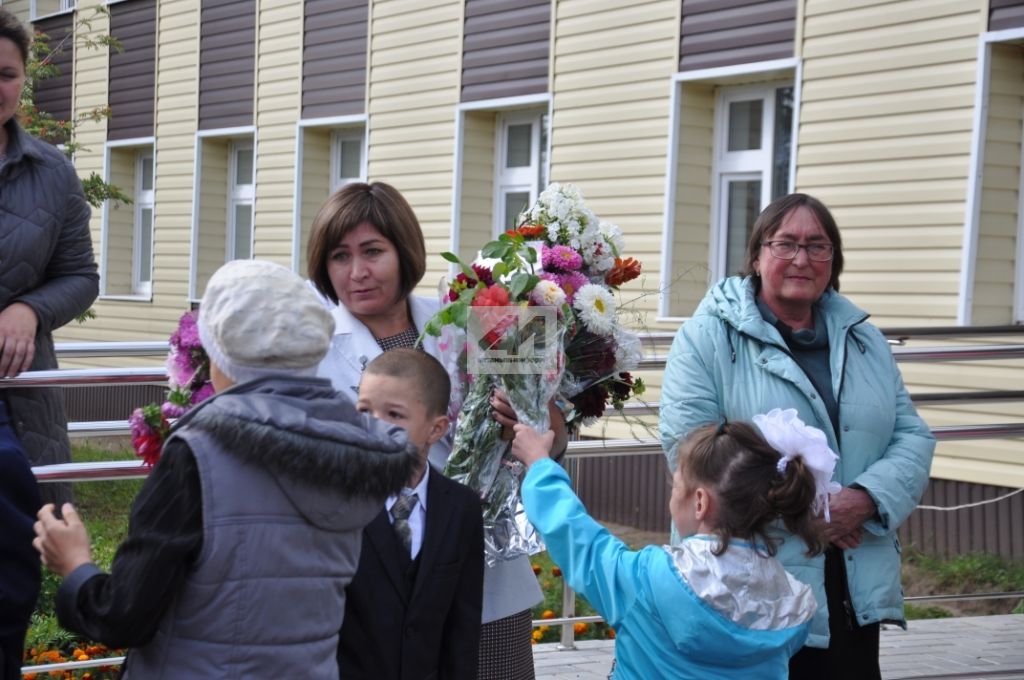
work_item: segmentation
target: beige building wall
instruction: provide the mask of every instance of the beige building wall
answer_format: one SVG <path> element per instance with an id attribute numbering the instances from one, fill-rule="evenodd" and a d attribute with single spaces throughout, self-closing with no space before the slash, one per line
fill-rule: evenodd
<path id="1" fill-rule="evenodd" d="M 452 180 L 456 104 L 459 100 L 459 81 L 461 68 L 462 0 L 377 0 L 371 4 L 370 15 L 368 101 L 368 179 L 386 181 L 400 190 L 409 201 L 420 220 L 426 239 L 428 271 L 417 293 L 436 298 L 438 281 L 448 271 L 438 253 L 450 249 Z"/>
<path id="2" fill-rule="evenodd" d="M 493 225 L 495 161 L 496 115 L 494 111 L 468 111 L 463 114 L 463 125 L 460 216 L 459 225 L 459 256 L 463 262 L 471 262 L 476 256 L 482 245 L 493 238 Z"/>
<path id="3" fill-rule="evenodd" d="M 302 166 L 299 170 L 302 175 L 300 225 L 300 242 L 299 273 L 305 276 L 307 272 L 306 261 L 309 237 L 313 220 L 324 201 L 330 195 L 330 167 L 331 133 L 329 128 L 310 127 L 303 130 Z"/>
<path id="4" fill-rule="evenodd" d="M 255 138 L 256 192 L 254 215 L 255 257 L 274 261 L 290 268 L 292 259 L 296 153 L 296 125 L 300 112 L 302 72 L 302 12 L 304 3 L 293 0 L 258 0 L 257 7 L 256 134 Z"/>
<path id="5" fill-rule="evenodd" d="M 554 7 L 552 142 L 550 180 L 579 185 L 591 208 L 600 218 L 618 224 L 626 238 L 626 254 L 643 262 L 644 275 L 622 288 L 621 300 L 638 313 L 637 323 L 654 329 L 662 238 L 671 77 L 676 71 L 680 3 L 669 0 L 653 0 L 625 4 L 611 0 L 559 0 Z"/>
<path id="6" fill-rule="evenodd" d="M 5 0 L 0 2 L 0 6 L 12 13 L 22 22 L 28 24 L 30 17 L 30 0 Z"/>
<path id="7" fill-rule="evenodd" d="M 105 266 L 103 272 L 104 292 L 108 295 L 132 295 L 133 276 L 132 265 L 133 261 L 135 208 L 134 204 L 111 203 L 107 208 L 107 219 L 106 234 L 103 235 L 107 244 L 105 256 L 99 254 L 102 248 L 102 239 L 96 239 L 95 244 L 98 257 Z M 110 183 L 121 188 L 128 194 L 135 185 L 135 149 L 115 149 L 109 151 L 107 172 Z M 103 207 L 95 210 L 97 216 L 102 217 Z"/>
<path id="8" fill-rule="evenodd" d="M 846 269 L 842 278 L 842 290 L 873 314 L 873 321 L 880 326 L 913 325 L 952 325 L 956 323 L 967 181 L 970 161 L 978 34 L 983 24 L 982 3 L 959 0 L 888 3 L 850 3 L 845 0 L 806 0 L 804 4 L 802 54 L 804 61 L 795 189 L 818 196 L 833 210 L 843 234 Z"/>

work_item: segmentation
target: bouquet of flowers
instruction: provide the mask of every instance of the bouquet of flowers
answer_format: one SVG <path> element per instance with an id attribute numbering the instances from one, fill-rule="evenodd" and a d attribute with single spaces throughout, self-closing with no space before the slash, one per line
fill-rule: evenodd
<path id="1" fill-rule="evenodd" d="M 519 217 L 520 226 L 512 232 L 538 240 L 542 269 L 540 278 L 556 283 L 563 291 L 577 318 L 567 334 L 565 349 L 567 364 L 559 390 L 560 396 L 571 401 L 572 411 L 566 419 L 570 433 L 577 433 L 581 427 L 591 425 L 601 417 L 608 405 L 619 410 L 631 396 L 643 394 L 645 388 L 641 379 L 631 376 L 642 355 L 639 337 L 619 324 L 615 293 L 618 287 L 640 275 L 642 266 L 636 259 L 622 257 L 625 246 L 623 235 L 616 225 L 599 219 L 587 208 L 581 192 L 574 185 L 553 183 L 542 192 L 533 206 Z"/>
<path id="2" fill-rule="evenodd" d="M 440 358 L 454 379 L 450 413 L 457 421 L 452 450 L 444 473 L 478 492 L 484 505 L 485 559 L 490 563 L 542 550 L 542 544 L 523 514 L 519 500 L 519 484 L 524 466 L 511 455 L 509 441 L 502 439 L 502 426 L 491 417 L 490 397 L 495 388 L 503 389 L 519 420 L 542 432 L 550 427 L 548 405 L 556 392 L 565 367 L 564 335 L 573 319 L 562 288 L 536 274 L 537 254 L 520 234 L 504 234 L 484 247 L 482 253 L 492 264 L 466 265 L 450 252 L 442 255 L 462 269 L 446 293 L 448 304 L 427 324 L 425 332 L 439 337 Z"/>
<path id="3" fill-rule="evenodd" d="M 190 311 L 181 316 L 177 330 L 169 338 L 170 349 L 166 361 L 169 389 L 166 399 L 162 404 L 152 403 L 135 409 L 129 420 L 133 448 L 138 456 L 142 457 L 147 465 L 152 466 L 158 461 L 165 441 L 170 431 L 170 421 L 183 415 L 194 406 L 213 394 L 213 387 L 210 381 L 209 359 L 200 342 L 196 320 L 196 312 Z"/>
<path id="4" fill-rule="evenodd" d="M 617 226 L 599 220 L 585 206 L 577 188 L 553 183 L 520 219 L 521 225 L 482 247 L 480 261 L 466 265 L 450 252 L 442 255 L 462 269 L 444 293 L 446 305 L 426 326 L 425 332 L 439 337 L 440 359 L 454 379 L 449 414 L 457 425 L 445 474 L 477 491 L 484 502 L 485 558 L 489 564 L 544 549 L 518 502 L 522 466 L 509 454 L 509 442 L 502 440 L 502 427 L 491 417 L 490 396 L 495 387 L 505 391 L 519 421 L 543 432 L 549 427 L 548 403 L 553 399 L 571 401 L 566 420 L 571 433 L 599 418 L 609 402 L 619 408 L 631 395 L 643 393 L 643 383 L 629 374 L 641 357 L 639 338 L 619 325 L 614 290 L 640 274 L 637 260 L 621 258 L 624 241 Z"/>

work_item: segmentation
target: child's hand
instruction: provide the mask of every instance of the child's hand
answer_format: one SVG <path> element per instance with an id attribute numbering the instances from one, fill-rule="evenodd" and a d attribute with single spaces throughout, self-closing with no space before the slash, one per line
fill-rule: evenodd
<path id="1" fill-rule="evenodd" d="M 63 520 L 55 517 L 53 504 L 48 504 L 42 507 L 37 514 L 38 520 L 34 525 L 36 536 L 32 544 L 40 553 L 43 564 L 63 578 L 82 565 L 92 561 L 88 534 L 73 505 L 66 503 L 62 507 Z"/>
<path id="2" fill-rule="evenodd" d="M 513 426 L 515 435 L 512 444 L 512 451 L 513 455 L 528 466 L 537 460 L 550 457 L 548 453 L 552 445 L 555 434 L 550 428 L 542 435 L 528 425 L 517 423 Z"/>

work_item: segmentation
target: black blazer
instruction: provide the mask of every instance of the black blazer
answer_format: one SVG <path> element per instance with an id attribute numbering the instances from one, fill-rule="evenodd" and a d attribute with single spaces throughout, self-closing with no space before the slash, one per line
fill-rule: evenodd
<path id="1" fill-rule="evenodd" d="M 346 591 L 346 609 L 339 642 L 340 676 L 346 680 L 362 678 L 377 680 L 476 680 L 483 588 L 483 534 L 480 501 L 473 491 L 433 470 L 429 471 L 427 506 L 422 546 L 415 565 L 404 555 L 385 509 L 364 530 L 358 571 Z"/>

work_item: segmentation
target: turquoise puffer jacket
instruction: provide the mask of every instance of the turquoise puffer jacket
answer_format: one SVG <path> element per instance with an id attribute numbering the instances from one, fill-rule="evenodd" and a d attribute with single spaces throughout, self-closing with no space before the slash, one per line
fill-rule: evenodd
<path id="1" fill-rule="evenodd" d="M 795 408 L 804 422 L 822 429 L 841 458 L 833 478 L 844 486 L 855 486 L 866 490 L 879 508 L 876 517 L 864 524 L 865 536 L 859 547 L 844 552 L 850 595 L 859 625 L 889 620 L 905 626 L 900 578 L 900 545 L 895 531 L 915 507 L 927 483 L 935 441 L 926 423 L 916 413 L 886 340 L 878 329 L 866 322 L 868 315 L 830 288 L 816 304 L 815 313 L 823 315 L 828 332 L 833 390 L 839 405 L 840 432 L 834 431 L 825 407 L 808 378 L 791 357 L 779 332 L 762 318 L 757 308 L 752 281 L 734 276 L 712 286 L 694 315 L 677 333 L 668 358 L 661 399 L 660 434 L 671 468 L 675 470 L 678 442 L 697 426 L 723 420 L 748 420 L 773 408 Z M 819 606 L 807 644 L 814 647 L 828 647 L 828 615 L 824 589 L 824 556 L 806 557 L 802 541 L 790 536 L 779 548 L 778 557 L 789 572 L 813 588 Z"/>

